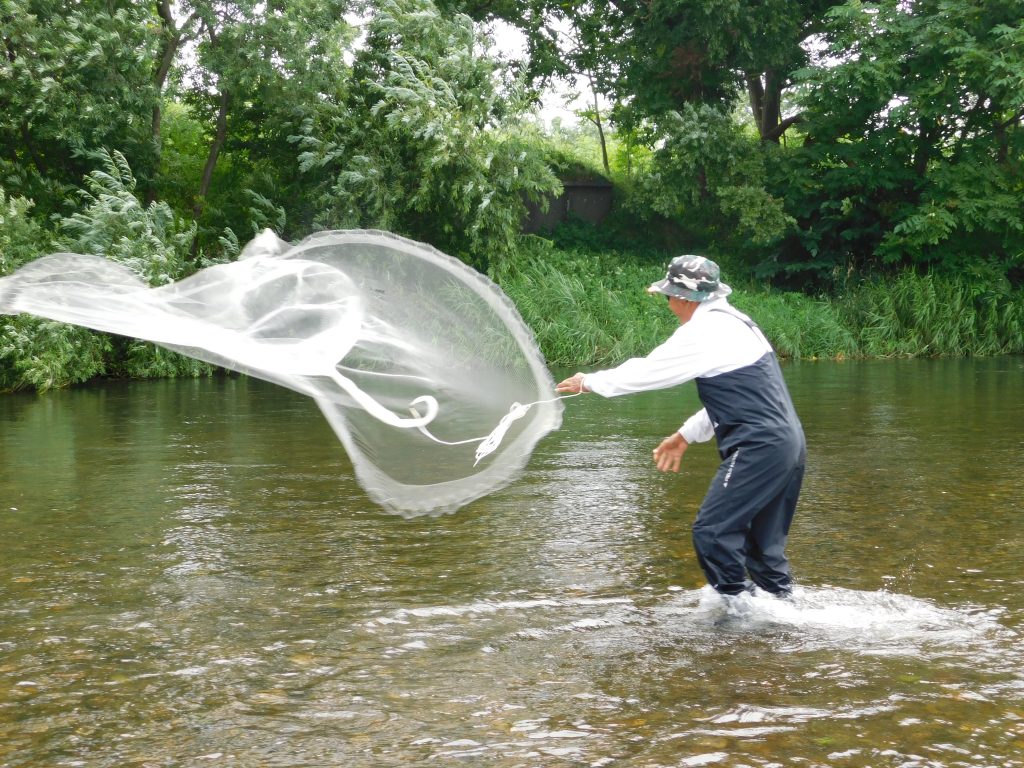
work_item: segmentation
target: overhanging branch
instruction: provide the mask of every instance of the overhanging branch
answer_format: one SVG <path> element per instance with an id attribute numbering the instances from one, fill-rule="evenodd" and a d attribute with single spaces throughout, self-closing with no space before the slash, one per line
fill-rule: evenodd
<path id="1" fill-rule="evenodd" d="M 765 132 L 762 140 L 769 141 L 774 141 L 779 139 L 785 132 L 791 126 L 804 121 L 804 113 L 800 112 L 784 119 L 776 126 L 770 130 Z"/>

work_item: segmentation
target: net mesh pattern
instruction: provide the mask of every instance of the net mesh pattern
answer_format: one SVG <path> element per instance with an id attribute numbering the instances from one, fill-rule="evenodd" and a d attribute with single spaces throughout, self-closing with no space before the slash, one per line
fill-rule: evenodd
<path id="1" fill-rule="evenodd" d="M 525 466 L 537 441 L 560 424 L 562 405 L 552 397 L 554 385 L 532 334 L 510 301 L 494 283 L 466 265 L 426 245 L 376 230 L 323 231 L 292 246 L 266 231 L 246 246 L 237 262 L 209 267 L 178 282 L 151 289 L 127 267 L 98 256 L 62 253 L 42 257 L 0 280 L 0 313 L 26 313 L 151 342 L 219 366 L 276 383 L 313 398 L 348 452 L 358 479 L 372 499 L 389 510 L 408 516 L 450 512 L 511 482 Z M 490 434 L 492 438 L 481 457 L 481 441 Z"/>

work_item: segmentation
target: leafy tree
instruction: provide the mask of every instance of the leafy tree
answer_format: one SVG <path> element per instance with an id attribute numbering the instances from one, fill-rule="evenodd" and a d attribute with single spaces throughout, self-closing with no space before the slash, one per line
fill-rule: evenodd
<path id="1" fill-rule="evenodd" d="M 67 252 L 98 255 L 125 265 L 152 286 L 164 285 L 187 275 L 190 270 L 186 257 L 195 227 L 184 224 L 165 202 L 142 203 L 136 195 L 137 182 L 122 153 L 102 153 L 103 167 L 90 173 L 85 182 L 85 189 L 80 191 L 82 209 L 60 221 L 56 248 Z"/>
<path id="2" fill-rule="evenodd" d="M 152 85 L 152 63 L 156 41 L 151 32 L 153 17 L 149 4 L 119 0 L 82 0 L 71 4 L 54 0 L 0 0 L 0 176 L 7 191 L 34 199 L 39 216 L 66 209 L 68 189 L 102 162 L 93 153 L 100 147 L 117 147 L 132 159 L 144 177 L 149 178 L 155 168 L 149 119 L 158 97 Z"/>
<path id="3" fill-rule="evenodd" d="M 0 392 L 30 387 L 42 390 L 87 380 L 105 371 L 104 356 L 110 347 L 107 338 L 76 327 L 25 315 L 9 316 L 0 315 Z M 0 188 L 0 276 L 6 275 L 52 248 L 51 237 L 29 213 L 32 203 L 22 197 L 8 197 Z"/>
<path id="4" fill-rule="evenodd" d="M 783 91 L 791 85 L 791 73 L 807 62 L 806 42 L 821 29 L 825 12 L 836 0 L 652 0 L 641 4 L 620 0 L 530 0 L 526 2 L 467 0 L 447 0 L 446 6 L 459 8 L 479 19 L 501 18 L 527 33 L 531 74 L 536 78 L 585 74 L 617 107 L 617 122 L 627 126 L 681 109 L 686 104 L 709 104 L 728 109 L 738 94 L 746 95 L 760 138 L 777 143 L 787 128 L 800 119 L 799 113 L 783 116 Z"/>
<path id="5" fill-rule="evenodd" d="M 787 132 L 804 117 L 797 108 L 784 115 L 784 96 L 793 84 L 793 73 L 809 61 L 809 43 L 824 26 L 825 12 L 836 0 L 655 0 L 637 5 L 616 0 L 531 0 L 526 4 L 449 1 L 451 5 L 466 7 L 479 18 L 502 18 L 528 32 L 532 73 L 537 78 L 585 73 L 595 89 L 613 102 L 612 120 L 631 148 L 638 144 L 652 151 L 649 171 L 641 176 L 637 194 L 620 197 L 638 215 L 660 214 L 682 223 L 681 246 L 729 253 L 760 266 L 763 274 L 774 272 L 776 243 L 793 227 L 794 217 L 784 210 L 785 185 L 769 186 L 771 174 L 781 159 L 778 148 Z M 747 118 L 741 118 L 740 103 L 745 101 Z M 560 36 L 557 29 L 567 27 L 572 31 Z"/>
<path id="6" fill-rule="evenodd" d="M 92 172 L 86 179 L 86 188 L 80 193 L 82 209 L 61 221 L 57 238 L 51 243 L 38 224 L 25 215 L 29 204 L 22 199 L 0 200 L 0 274 L 7 273 L 44 252 L 56 250 L 99 255 L 126 265 L 154 287 L 185 277 L 190 269 L 187 257 L 195 226 L 184 224 L 165 202 L 145 204 L 135 195 L 137 183 L 123 154 L 102 154 L 103 167 Z M 0 319 L 0 387 L 10 389 L 33 387 L 42 390 L 84 381 L 104 373 L 137 377 L 204 374 L 212 367 L 140 341 L 95 333 L 87 329 L 27 316 Z"/>
<path id="7" fill-rule="evenodd" d="M 807 141 L 785 182 L 790 210 L 801 222 L 801 235 L 788 244 L 789 266 L 842 273 L 880 270 L 889 265 L 913 265 L 1007 273 L 1022 265 L 1024 216 L 1024 24 L 1018 0 L 887 0 L 871 4 L 853 0 L 832 12 L 827 38 L 831 57 L 803 73 Z"/>
<path id="8" fill-rule="evenodd" d="M 538 199 L 557 188 L 557 182 L 545 164 L 534 134 L 514 118 L 526 106 L 516 82 L 499 84 L 500 74 L 494 60 L 484 54 L 488 42 L 478 36 L 469 17 L 444 18 L 428 0 L 386 0 L 380 3 L 367 28 L 365 44 L 355 55 L 351 87 L 342 100 L 304 128 L 302 167 L 321 188 L 321 225 L 379 227 L 425 240 L 482 268 L 511 252 L 525 211 L 523 195 Z"/>
<path id="9" fill-rule="evenodd" d="M 50 247 L 50 237 L 38 221 L 28 214 L 34 203 L 22 197 L 9 197 L 0 186 L 0 276 L 9 274 L 23 264 L 29 262 Z"/>
<path id="10" fill-rule="evenodd" d="M 176 7 L 182 21 L 167 23 L 168 29 L 185 29 L 190 19 L 196 36 L 194 60 L 183 62 L 178 88 L 193 120 L 202 126 L 206 141 L 205 158 L 191 195 L 191 211 L 208 243 L 225 227 L 261 226 L 269 218 L 280 229 L 287 225 L 287 210 L 294 211 L 299 225 L 312 221 L 307 198 L 296 181 L 297 153 L 289 138 L 299 132 L 302 122 L 313 116 L 324 98 L 333 98 L 348 75 L 341 56 L 354 33 L 342 16 L 352 3 L 341 0 L 279 0 L 269 3 L 258 0 L 191 0 Z M 263 219 L 250 222 L 254 202 Z M 199 240 L 193 244 L 192 253 L 197 253 Z"/>
<path id="11" fill-rule="evenodd" d="M 683 223 L 692 244 L 736 257 L 755 258 L 789 231 L 796 222 L 785 210 L 783 200 L 765 190 L 764 180 L 778 159 L 778 149 L 755 142 L 729 114 L 709 105 L 687 106 L 679 112 L 666 115 L 662 122 L 664 139 L 652 156 L 650 170 L 642 181 L 638 203 L 648 205 L 653 211 Z"/>

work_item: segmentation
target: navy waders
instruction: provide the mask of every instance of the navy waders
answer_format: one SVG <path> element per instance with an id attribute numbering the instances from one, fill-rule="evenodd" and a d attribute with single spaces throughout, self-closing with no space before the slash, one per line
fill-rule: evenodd
<path id="1" fill-rule="evenodd" d="M 754 364 L 716 376 L 697 379 L 698 394 L 712 421 L 722 462 L 710 486 L 692 528 L 693 542 L 700 564 L 710 584 L 722 594 L 738 594 L 748 589 L 747 576 L 758 586 L 773 594 L 787 594 L 791 589 L 791 575 L 784 549 L 803 479 L 806 451 L 805 438 L 774 353 L 768 352 Z"/>

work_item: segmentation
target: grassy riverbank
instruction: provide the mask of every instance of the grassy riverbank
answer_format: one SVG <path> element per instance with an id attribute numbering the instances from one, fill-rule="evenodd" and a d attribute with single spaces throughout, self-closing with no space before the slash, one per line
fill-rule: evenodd
<path id="1" fill-rule="evenodd" d="M 770 290 L 735 277 L 726 264 L 725 276 L 734 289 L 731 302 L 758 322 L 783 359 L 829 359 L 937 356 L 983 356 L 1024 353 L 1024 293 L 968 276 L 954 278 L 908 273 L 858 284 L 834 297 L 813 297 L 801 293 Z M 667 257 L 654 253 L 631 254 L 588 247 L 559 247 L 546 239 L 526 237 L 517 257 L 503 264 L 493 276 L 518 307 L 551 366 L 584 367 L 609 366 L 648 352 L 675 330 L 676 321 L 660 298 L 646 294 L 646 286 L 663 274 Z M 59 388 L 100 377 L 149 378 L 210 375 L 214 368 L 142 342 L 101 334 L 24 315 L 0 319 L 0 391 Z"/>
<path id="2" fill-rule="evenodd" d="M 735 290 L 730 301 L 757 321 L 782 357 L 796 359 L 839 359 L 864 357 L 971 356 L 1024 353 L 1024 293 L 986 284 L 975 278 L 957 279 L 909 273 L 861 283 L 835 297 L 817 298 L 800 293 L 775 291 L 728 280 Z M 528 325 L 532 328 L 550 365 L 609 365 L 645 353 L 671 333 L 677 323 L 660 298 L 646 295 L 645 286 L 662 275 L 665 261 L 654 257 L 562 250 L 540 242 L 497 275 L 499 283 L 516 304 Z"/>

